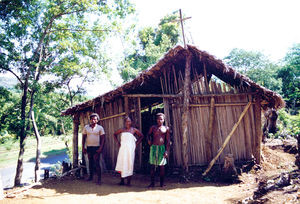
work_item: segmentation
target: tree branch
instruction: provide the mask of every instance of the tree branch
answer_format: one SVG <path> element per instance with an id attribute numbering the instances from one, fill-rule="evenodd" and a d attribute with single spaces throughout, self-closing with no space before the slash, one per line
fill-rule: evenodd
<path id="1" fill-rule="evenodd" d="M 2 66 L 1 65 L 0 69 L 2 69 L 12 73 L 18 80 L 21 84 L 22 87 L 24 84 L 20 77 L 13 71 L 10 69 L 6 68 Z"/>
<path id="2" fill-rule="evenodd" d="M 54 30 L 50 30 L 49 33 L 53 32 L 62 31 L 68 31 L 81 32 L 88 31 L 93 32 L 93 31 L 97 32 L 101 32 L 110 31 L 110 32 L 114 30 L 100 29 L 56 29 Z"/>

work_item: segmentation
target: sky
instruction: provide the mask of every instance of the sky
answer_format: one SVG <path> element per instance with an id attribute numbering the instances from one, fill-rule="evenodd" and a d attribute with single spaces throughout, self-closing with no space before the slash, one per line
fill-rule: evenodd
<path id="1" fill-rule="evenodd" d="M 220 59 L 224 59 L 234 47 L 251 51 L 259 51 L 265 54 L 272 61 L 277 62 L 283 58 L 290 47 L 296 43 L 300 43 L 300 0 L 183 0 L 130 0 L 135 4 L 137 28 L 140 29 L 146 26 L 151 26 L 156 27 L 160 20 L 164 16 L 180 9 L 181 9 L 184 16 L 192 18 L 184 22 L 184 29 L 187 42 L 195 45 L 200 49 L 206 51 Z M 87 92 L 89 96 L 97 96 L 113 89 L 110 83 L 107 81 L 92 87 L 87 87 Z M 120 40 L 115 40 L 111 45 L 111 55 L 120 56 L 123 48 Z M 122 81 L 118 74 L 116 68 L 113 68 L 111 81 L 120 86 Z"/>
<path id="2" fill-rule="evenodd" d="M 141 27 L 149 25 L 156 26 L 161 18 L 167 14 L 177 10 L 181 9 L 184 15 L 192 18 L 186 21 L 184 28 L 189 42 L 198 46 L 201 50 L 205 50 L 221 59 L 227 55 L 234 48 L 241 48 L 247 50 L 251 50 L 260 51 L 267 55 L 271 60 L 276 61 L 284 57 L 287 49 L 295 43 L 300 42 L 300 0 L 183 0 L 132 0 L 136 5 L 136 9 L 138 17 L 138 23 Z"/>

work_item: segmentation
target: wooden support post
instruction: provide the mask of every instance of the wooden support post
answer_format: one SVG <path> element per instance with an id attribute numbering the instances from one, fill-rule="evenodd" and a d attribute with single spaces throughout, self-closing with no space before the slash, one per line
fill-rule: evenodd
<path id="1" fill-rule="evenodd" d="M 141 100 L 139 96 L 137 99 L 137 109 L 136 113 L 138 129 L 142 132 L 142 124 L 141 109 Z M 137 147 L 138 149 L 138 155 L 139 163 L 139 167 L 142 168 L 142 143 Z"/>
<path id="2" fill-rule="evenodd" d="M 77 114 L 76 113 L 73 117 L 73 168 L 76 168 L 78 165 L 78 140 L 79 124 L 79 115 Z"/>
<path id="3" fill-rule="evenodd" d="M 206 155 L 208 163 L 212 158 L 212 148 L 213 132 L 213 128 L 215 117 L 215 100 L 212 96 L 211 100 L 210 107 L 209 117 L 208 130 L 207 134 L 205 138 L 206 148 Z"/>
<path id="4" fill-rule="evenodd" d="M 138 127 L 141 132 L 142 129 L 142 125 L 141 110 L 141 100 L 139 96 L 137 99 L 137 119 Z"/>
<path id="5" fill-rule="evenodd" d="M 190 76 L 191 66 L 192 55 L 188 50 L 188 53 L 186 57 L 185 70 L 185 76 L 183 94 L 183 105 L 182 124 L 182 153 L 183 169 L 186 174 L 188 171 L 188 146 L 187 148 L 188 142 L 187 138 L 188 136 L 188 124 L 189 112 L 190 94 L 190 90 L 191 80 Z"/>
<path id="6" fill-rule="evenodd" d="M 261 102 L 260 98 L 256 98 L 254 108 L 255 127 L 255 148 L 254 157 L 256 158 L 256 162 L 259 164 L 260 164 L 261 158 L 261 149 L 262 135 L 261 120 L 261 107 L 260 102 Z"/>
<path id="7" fill-rule="evenodd" d="M 126 116 L 129 116 L 129 110 L 128 97 L 126 96 L 124 96 L 124 111 Z"/>
<path id="8" fill-rule="evenodd" d="M 169 106 L 169 102 L 168 98 L 163 98 L 164 110 L 165 118 L 165 122 L 166 126 L 170 127 L 170 113 Z"/>
<path id="9" fill-rule="evenodd" d="M 236 122 L 228 136 L 226 138 L 222 146 L 218 151 L 217 155 L 214 158 L 209 164 L 207 169 L 206 170 L 202 175 L 205 176 L 210 170 L 220 155 L 223 151 L 226 146 L 230 140 L 233 134 L 237 128 L 241 121 L 251 105 L 251 103 L 250 101 L 244 109 L 237 122 Z"/>

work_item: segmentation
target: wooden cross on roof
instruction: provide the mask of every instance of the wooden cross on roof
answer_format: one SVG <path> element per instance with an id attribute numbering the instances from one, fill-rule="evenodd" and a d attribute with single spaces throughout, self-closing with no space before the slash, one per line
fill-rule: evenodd
<path id="1" fill-rule="evenodd" d="M 172 21 L 175 22 L 180 22 L 181 24 L 182 33 L 184 46 L 185 50 L 187 48 L 185 40 L 184 29 L 183 23 L 186 19 L 187 20 L 192 18 L 190 17 L 183 18 L 182 15 L 181 9 L 179 9 L 180 19 Z"/>

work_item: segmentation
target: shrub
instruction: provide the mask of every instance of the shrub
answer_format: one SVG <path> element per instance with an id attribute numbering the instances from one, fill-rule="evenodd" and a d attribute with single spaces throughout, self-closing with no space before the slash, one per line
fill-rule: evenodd
<path id="1" fill-rule="evenodd" d="M 285 137 L 287 136 L 298 137 L 296 136 L 300 134 L 300 114 L 295 115 L 291 115 L 283 109 L 280 109 L 278 113 L 278 119 L 277 124 L 278 132 L 273 136 L 278 137 Z"/>

